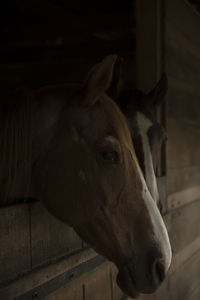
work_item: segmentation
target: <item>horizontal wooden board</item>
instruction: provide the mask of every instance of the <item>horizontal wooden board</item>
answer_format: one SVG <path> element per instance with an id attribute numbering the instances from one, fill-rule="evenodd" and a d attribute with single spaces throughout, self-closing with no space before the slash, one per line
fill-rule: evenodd
<path id="1" fill-rule="evenodd" d="M 30 240 L 30 225 L 29 210 L 27 205 L 14 205 L 16 206 L 1 207 L 0 212 L 0 283 L 5 282 L 8 280 L 13 279 L 27 271 L 31 270 L 31 263 Z"/>
<path id="2" fill-rule="evenodd" d="M 200 43 L 200 37 L 199 33 L 200 21 L 199 14 L 194 11 L 187 3 L 186 1 L 178 0 L 169 0 L 165 2 L 165 18 L 172 23 L 174 28 L 178 28 L 181 32 L 190 37 L 191 39 L 196 41 L 196 43 Z"/>
<path id="3" fill-rule="evenodd" d="M 112 298 L 111 277 L 111 263 L 105 263 L 77 279 L 68 284 L 58 289 L 44 298 L 46 300 L 58 300 L 56 299 L 65 300 L 100 300 L 104 299 L 109 300 L 117 300 L 117 298 Z"/>
<path id="4" fill-rule="evenodd" d="M 189 125 L 198 126 L 200 126 L 200 115 L 199 111 L 200 107 L 200 103 L 199 101 L 200 97 L 199 95 L 195 95 L 195 93 L 190 93 L 180 88 L 170 86 L 168 90 L 167 97 L 167 114 L 169 117 L 182 120 Z M 199 94 L 200 92 L 200 87 L 199 89 Z M 200 72 L 200 68 L 199 66 L 199 70 Z"/>
<path id="5" fill-rule="evenodd" d="M 169 169 L 178 168 L 183 168 L 196 165 L 200 165 L 200 126 L 194 126 L 190 125 L 190 126 L 186 123 L 184 121 L 169 117 L 167 121 L 168 135 L 169 139 L 167 145 L 167 160 L 168 158 L 167 164 Z"/>
<path id="6" fill-rule="evenodd" d="M 168 195 L 167 204 L 167 209 L 169 210 L 173 210 L 180 207 L 184 206 L 196 200 L 200 199 L 200 185 L 198 185 L 185 189 L 184 189 L 178 192 Z"/>
<path id="7" fill-rule="evenodd" d="M 198 251 L 195 255 L 191 256 L 186 263 L 181 266 L 171 277 L 170 275 L 170 300 L 175 300 L 180 299 L 189 300 L 198 299 L 197 296 L 198 294 L 200 297 L 200 275 L 199 277 L 200 271 L 200 251 Z M 195 297 L 193 299 L 193 295 L 194 293 Z"/>
<path id="8" fill-rule="evenodd" d="M 6 300 L 16 298 L 52 280 L 56 277 L 61 275 L 71 269 L 87 261 L 96 257 L 98 255 L 92 249 L 88 249 L 81 252 L 64 259 L 60 260 L 55 263 L 35 270 L 16 280 L 12 282 L 8 285 L 0 289 L 0 299 Z"/>
<path id="9" fill-rule="evenodd" d="M 199 185 L 200 181 L 200 165 L 198 166 L 190 166 L 188 167 L 168 169 L 167 186 L 168 195 L 184 190 L 184 189 Z"/>
<path id="10" fill-rule="evenodd" d="M 30 204 L 31 222 L 31 241 L 32 263 L 32 269 L 40 265 L 53 261 L 59 257 L 65 256 L 70 254 L 82 248 L 82 242 L 73 229 L 53 217 L 40 202 L 35 202 L 37 203 Z"/>
<path id="11" fill-rule="evenodd" d="M 92 271 L 86 275 L 84 277 L 84 298 L 82 299 L 89 300 L 100 300 L 104 299 L 108 300 L 112 300 L 111 278 L 110 264 L 106 263 Z"/>
<path id="12" fill-rule="evenodd" d="M 172 260 L 171 267 L 170 265 L 169 273 L 170 275 L 179 270 L 181 266 L 189 260 L 191 256 L 195 255 L 194 254 L 200 250 L 200 236 L 197 237 L 197 238 L 192 241 L 192 242 L 182 249 L 177 253 L 173 255 Z"/>
<path id="13" fill-rule="evenodd" d="M 166 73 L 184 82 L 185 86 L 190 85 L 194 86 L 199 87 L 200 67 L 199 68 L 200 62 L 200 57 L 196 57 L 191 55 L 184 49 L 183 44 L 178 47 L 175 41 L 169 41 L 173 44 L 171 45 L 168 40 L 167 42 L 166 53 Z M 198 51 L 200 52 L 200 45 Z M 171 46 L 175 44 L 175 47 Z"/>
<path id="14" fill-rule="evenodd" d="M 175 255 L 181 251 L 195 240 L 197 239 L 200 234 L 199 218 L 200 206 L 200 200 L 198 200 L 186 206 L 181 207 L 174 210 L 169 213 L 169 218 L 168 222 L 170 223 L 169 230 L 169 234 L 170 240 L 173 250 L 173 255 Z"/>
<path id="15" fill-rule="evenodd" d="M 185 52 L 190 57 L 192 56 L 197 58 L 198 59 L 200 58 L 199 47 L 199 43 L 195 36 L 190 36 L 192 35 L 185 34 L 184 29 L 182 26 L 181 29 L 173 24 L 174 23 L 167 19 L 165 19 L 165 30 L 166 48 L 171 47 L 175 50 L 176 50 L 180 49 L 181 53 Z M 183 60 L 186 60 L 185 56 Z M 182 49 L 179 48 L 182 46 Z"/>
<path id="16" fill-rule="evenodd" d="M 42 299 L 46 300 L 84 300 L 83 297 L 83 279 L 81 278 L 79 278 L 58 289 L 52 293 Z"/>

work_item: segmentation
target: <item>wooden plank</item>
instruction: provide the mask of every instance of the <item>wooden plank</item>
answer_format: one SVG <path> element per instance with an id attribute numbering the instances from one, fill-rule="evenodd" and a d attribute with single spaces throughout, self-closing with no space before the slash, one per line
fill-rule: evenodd
<path id="1" fill-rule="evenodd" d="M 18 279 L 12 282 L 8 285 L 0 289 L 0 299 L 6 299 L 4 300 L 16 298 L 41 285 L 68 271 L 69 270 L 97 256 L 96 252 L 91 249 L 88 249 L 73 255 L 67 258 L 60 260 L 55 263 L 42 268 L 37 269 L 29 273 L 25 276 Z"/>
<path id="2" fill-rule="evenodd" d="M 111 282 L 110 271 L 110 263 L 106 263 L 101 266 L 88 274 L 85 276 L 84 283 L 84 298 L 82 299 L 89 300 L 100 300 L 104 299 L 108 300 L 112 300 Z"/>
<path id="3" fill-rule="evenodd" d="M 168 136 L 169 138 L 167 146 L 168 168 L 170 169 L 177 168 L 181 168 L 196 165 L 200 165 L 200 139 L 197 137 L 200 137 L 200 126 L 188 126 L 188 124 L 181 120 L 179 120 L 169 117 L 168 120 Z"/>
<path id="4" fill-rule="evenodd" d="M 192 56 L 198 59 L 200 59 L 199 47 L 199 43 L 196 38 L 190 35 L 184 33 L 184 29 L 182 26 L 181 30 L 173 24 L 170 20 L 165 19 L 165 29 L 166 47 L 171 47 L 175 50 L 179 50 L 180 48 L 181 53 L 183 50 L 186 54 L 187 52 L 188 57 L 192 57 Z M 181 45 L 183 49 L 182 48 L 181 50 Z"/>
<path id="5" fill-rule="evenodd" d="M 169 221 L 168 221 L 170 225 L 168 229 L 169 229 L 169 234 L 171 245 L 173 249 L 173 255 L 176 255 L 200 236 L 200 231 L 199 220 L 200 204 L 200 200 L 198 200 L 186 206 L 184 206 L 172 211 L 168 215 Z"/>
<path id="6" fill-rule="evenodd" d="M 168 169 L 167 187 L 168 193 L 169 195 L 180 191 L 184 189 L 199 185 L 200 181 L 200 165 L 194 166 L 196 165 L 182 168 L 178 168 Z"/>
<path id="7" fill-rule="evenodd" d="M 189 188 L 185 189 L 184 189 L 179 192 L 174 193 L 169 195 L 168 198 L 167 202 L 168 210 L 172 210 L 183 206 L 188 204 L 196 200 L 200 199 L 200 185 Z"/>
<path id="8" fill-rule="evenodd" d="M 1 207 L 0 212 L 0 264 L 1 268 L 0 275 L 0 283 L 5 282 L 8 280 L 13 279 L 27 271 L 31 269 L 30 239 L 29 212 L 28 205 L 14 205 L 16 206 Z"/>
<path id="9" fill-rule="evenodd" d="M 177 88 L 175 88 L 171 86 L 168 90 L 167 96 L 168 110 L 167 112 L 169 116 L 175 119 L 179 119 L 184 120 L 184 122 L 188 124 L 188 125 L 199 126 L 200 121 L 199 106 L 199 95 L 195 95 L 194 91 L 192 94 L 182 89 L 175 87 Z M 200 67 L 199 70 L 200 72 Z M 199 83 L 198 86 L 199 88 Z M 199 91 L 200 93 L 200 88 Z"/>
<path id="10" fill-rule="evenodd" d="M 73 281 L 70 283 L 64 286 L 47 296 L 42 299 L 47 300 L 84 300 L 83 297 L 83 281 L 82 277 L 78 279 Z"/>
<path id="11" fill-rule="evenodd" d="M 189 244 L 181 250 L 175 255 L 174 254 L 172 262 L 169 273 L 171 274 L 177 271 L 186 261 L 190 259 L 190 257 L 200 250 L 200 236 L 199 236 L 195 239 Z"/>
<path id="12" fill-rule="evenodd" d="M 190 297 L 189 295 L 187 300 L 199 300 L 200 296 L 200 290 L 198 285 L 195 289 L 194 287 L 193 290 L 191 292 Z"/>
<path id="13" fill-rule="evenodd" d="M 164 45 L 164 30 L 162 17 L 163 15 L 163 1 L 159 0 L 154 0 L 150 1 L 146 0 L 136 1 L 136 66 L 136 87 L 140 90 L 144 92 L 150 91 L 156 84 L 161 77 L 164 70 L 164 51 L 163 53 Z M 161 160 L 158 169 L 157 175 L 161 176 L 166 175 L 166 167 L 165 163 L 166 159 L 166 154 L 165 147 L 163 147 L 160 154 Z M 160 115 L 164 116 L 161 112 L 165 111 L 161 107 L 160 111 Z M 162 117 L 163 126 L 165 122 Z"/>
<path id="14" fill-rule="evenodd" d="M 168 80 L 169 86 L 174 88 L 175 89 L 181 90 L 191 95 L 192 96 L 200 96 L 199 86 L 196 85 L 191 83 L 189 84 L 182 80 L 177 78 L 172 74 L 167 73 Z M 191 97 L 190 98 L 191 100 Z"/>
<path id="15" fill-rule="evenodd" d="M 32 263 L 33 268 L 51 261 L 61 256 L 69 254 L 82 248 L 82 241 L 74 231 L 73 229 L 53 217 L 40 202 L 30 204 L 31 218 L 31 229 Z"/>
<path id="16" fill-rule="evenodd" d="M 167 0 L 169 1 L 165 1 L 165 13 L 166 11 L 165 18 L 168 20 L 172 23 L 174 28 L 177 28 L 186 35 L 190 37 L 191 39 L 195 40 L 196 43 L 200 43 L 200 34 L 199 36 L 200 20 L 199 15 L 190 7 L 188 6 L 187 1 L 177 0 Z M 178 13 L 178 18 L 177 15 L 177 11 Z"/>
<path id="17" fill-rule="evenodd" d="M 200 279 L 199 275 L 200 271 L 200 251 L 199 251 L 195 254 L 190 256 L 190 259 L 177 270 L 174 274 L 170 276 L 170 300 L 184 299 L 185 300 L 191 299 L 193 300 L 192 295 L 193 293 L 197 294 L 198 292 L 200 296 Z M 194 300 L 197 297 L 195 296 Z"/>
<path id="18" fill-rule="evenodd" d="M 137 83 L 137 88 L 141 90 L 146 92 L 150 90 L 156 83 L 160 77 L 163 70 L 163 55 L 162 51 L 163 47 L 163 41 L 162 37 L 163 31 L 161 16 L 162 16 L 162 1 L 158 0 L 154 0 L 150 1 L 146 0 L 141 0 L 136 2 L 136 21 L 137 25 L 136 30 L 136 45 Z"/>
<path id="19" fill-rule="evenodd" d="M 185 83 L 186 84 L 191 85 L 189 84 L 195 85 L 199 88 L 199 83 L 198 85 L 199 80 L 198 79 L 200 75 L 200 66 L 199 68 L 200 61 L 200 57 L 197 56 L 199 55 L 192 55 L 183 47 L 185 46 L 180 44 L 178 45 L 175 41 L 171 41 L 169 37 L 167 41 L 166 52 L 166 70 L 168 74 L 173 76 L 180 80 L 184 81 Z M 198 53 L 200 52 L 200 46 L 199 44 Z M 191 43 L 189 39 L 188 41 L 189 45 Z"/>

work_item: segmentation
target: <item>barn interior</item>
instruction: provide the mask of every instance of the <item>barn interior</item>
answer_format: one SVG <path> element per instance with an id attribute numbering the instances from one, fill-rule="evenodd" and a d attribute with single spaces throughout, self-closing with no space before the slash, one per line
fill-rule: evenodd
<path id="1" fill-rule="evenodd" d="M 200 294 L 200 155 L 200 5 L 198 0 L 114 0 L 83 0 L 60 0 L 24 1 L 2 0 L 0 7 L 1 40 L 0 55 L 0 74 L 1 98 L 22 86 L 33 89 L 48 85 L 60 83 L 82 83 L 89 69 L 107 55 L 116 54 L 123 58 L 122 78 L 124 86 L 128 88 L 134 87 L 146 93 L 154 87 L 164 72 L 168 79 L 168 90 L 165 104 L 157 110 L 157 120 L 166 128 L 168 140 L 163 143 L 159 156 L 159 164 L 156 171 L 157 181 L 163 210 L 162 215 L 168 231 L 173 251 L 173 260 L 166 279 L 157 291 L 153 294 L 139 296 L 138 300 L 200 300 Z M 2 203 L 0 207 L 0 299 L 5 300 L 15 299 L 78 300 L 130 300 L 118 287 L 116 281 L 116 268 L 112 263 L 100 256 L 69 227 L 53 217 L 41 203 L 35 199 L 21 199 L 17 202 Z"/>

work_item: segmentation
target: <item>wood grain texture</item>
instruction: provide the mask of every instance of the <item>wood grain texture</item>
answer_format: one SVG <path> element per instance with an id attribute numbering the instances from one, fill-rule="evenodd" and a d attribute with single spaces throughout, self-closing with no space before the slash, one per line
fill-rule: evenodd
<path id="1" fill-rule="evenodd" d="M 64 286 L 58 289 L 52 293 L 42 299 L 46 300 L 83 300 L 83 279 L 81 278 L 79 278 Z"/>
<path id="2" fill-rule="evenodd" d="M 96 252 L 91 249 L 88 249 L 81 252 L 64 259 L 59 260 L 59 261 L 44 267 L 34 270 L 5 286 L 0 289 L 0 299 L 7 300 L 13 299 L 14 297 L 18 297 L 39 286 L 53 279 L 58 276 L 79 265 L 85 262 L 90 259 L 94 258 L 97 255 Z"/>
<path id="3" fill-rule="evenodd" d="M 192 166 L 196 166 L 200 165 L 200 126 L 195 126 L 189 125 L 182 120 L 178 120 L 169 116 L 168 119 L 168 133 L 169 141 L 167 145 L 168 168 L 170 169 L 179 168 L 183 168 Z"/>
<path id="4" fill-rule="evenodd" d="M 198 251 L 198 252 L 189 258 L 187 262 L 180 267 L 170 278 L 170 300 L 177 300 L 182 299 L 186 300 L 190 299 L 193 300 L 193 295 L 195 295 L 194 298 L 198 299 L 196 295 L 200 295 L 200 279 L 199 275 L 200 271 L 200 251 Z"/>
<path id="5" fill-rule="evenodd" d="M 185 189 L 184 189 L 180 191 L 169 195 L 167 200 L 167 204 L 168 210 L 173 210 L 177 208 L 179 208 L 188 204 L 189 204 L 194 201 L 200 199 L 200 185 L 198 185 L 193 187 Z"/>
<path id="6" fill-rule="evenodd" d="M 199 107 L 200 95 L 196 94 L 194 91 L 191 93 L 181 88 L 177 87 L 170 86 L 168 90 L 167 96 L 168 110 L 167 112 L 169 116 L 175 119 L 182 120 L 189 125 L 194 126 L 199 126 L 200 120 Z M 186 88 L 188 82 L 184 81 L 183 82 Z M 199 90 L 199 81 L 197 87 Z M 199 77 L 200 79 L 200 74 Z"/>
<path id="7" fill-rule="evenodd" d="M 27 271 L 31 270 L 30 236 L 29 215 L 28 205 L 16 205 L 18 206 L 2 207 L 0 210 L 0 283 L 5 282 L 8 280 L 13 279 Z"/>
<path id="8" fill-rule="evenodd" d="M 191 166 L 180 168 L 168 169 L 167 185 L 168 195 L 178 192 L 187 188 L 191 188 L 194 186 L 198 186 L 200 182 L 200 165 L 193 165 L 195 166 Z"/>
<path id="9" fill-rule="evenodd" d="M 187 1 L 177 0 L 167 0 L 169 1 L 165 1 L 165 16 L 166 20 L 170 22 L 173 26 L 173 28 L 177 29 L 178 28 L 183 34 L 192 38 L 192 40 L 196 42 L 196 43 L 200 43 L 199 27 L 200 21 L 199 14 L 194 11 L 186 2 Z M 178 16 L 180 17 L 177 17 L 177 11 L 178 12 Z"/>
<path id="10" fill-rule="evenodd" d="M 169 234 L 170 240 L 173 250 L 173 255 L 175 255 L 181 251 L 196 239 L 200 236 L 199 216 L 200 208 L 200 201 L 196 201 L 186 206 L 178 208 L 170 213 L 170 223 Z"/>
<path id="11" fill-rule="evenodd" d="M 136 82 L 137 88 L 145 92 L 149 91 L 154 86 L 161 76 L 163 64 L 162 63 L 163 56 L 162 51 L 162 37 L 163 31 L 161 18 L 162 14 L 162 1 L 158 0 L 146 1 L 147 0 L 136 1 L 137 14 L 136 21 L 137 21 L 136 42 L 136 52 L 137 74 L 137 80 Z"/>
<path id="12" fill-rule="evenodd" d="M 31 204 L 31 227 L 32 265 L 33 268 L 51 261 L 68 254 L 68 255 L 82 248 L 82 241 L 74 231 L 74 230 L 65 224 L 59 221 L 52 216 L 40 202 Z"/>
<path id="13" fill-rule="evenodd" d="M 85 276 L 84 284 L 85 288 L 83 289 L 85 289 L 84 294 L 85 300 L 100 300 L 104 299 L 108 300 L 112 300 L 111 282 L 110 269 L 110 263 L 106 263 L 101 266 L 93 271 L 92 271 Z"/>

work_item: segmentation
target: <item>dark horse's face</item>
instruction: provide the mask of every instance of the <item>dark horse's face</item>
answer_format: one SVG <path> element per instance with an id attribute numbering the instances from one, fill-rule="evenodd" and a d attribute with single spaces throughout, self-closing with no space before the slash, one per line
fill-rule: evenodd
<path id="1" fill-rule="evenodd" d="M 163 280 L 171 262 L 171 249 L 166 228 L 159 211 L 146 182 L 136 157 L 130 131 L 125 117 L 111 98 L 105 94 L 112 80 L 114 67 L 117 60 L 117 56 L 109 56 L 101 63 L 95 66 L 91 71 L 85 86 L 72 96 L 73 99 L 60 116 L 56 128 L 56 133 L 50 144 L 50 148 L 41 159 L 40 173 L 35 171 L 35 185 L 39 186 L 37 193 L 50 211 L 59 219 L 72 226 L 80 236 L 100 253 L 115 263 L 119 271 L 117 280 L 120 287 L 125 293 L 132 297 L 136 297 L 139 293 L 153 293 Z M 139 127 L 144 125 L 144 131 L 150 128 L 141 115 L 136 116 Z M 64 93 L 68 93 L 65 88 Z"/>
<path id="2" fill-rule="evenodd" d="M 167 79 L 164 74 L 157 85 L 147 95 L 142 92 L 134 89 L 127 89 L 123 91 L 116 101 L 127 119 L 133 142 L 137 158 L 149 190 L 153 198 L 157 204 L 161 208 L 161 204 L 159 200 L 159 196 L 155 174 L 157 169 L 163 143 L 167 138 L 166 132 L 162 125 L 157 122 L 156 117 L 157 108 L 164 103 L 167 90 Z"/>

